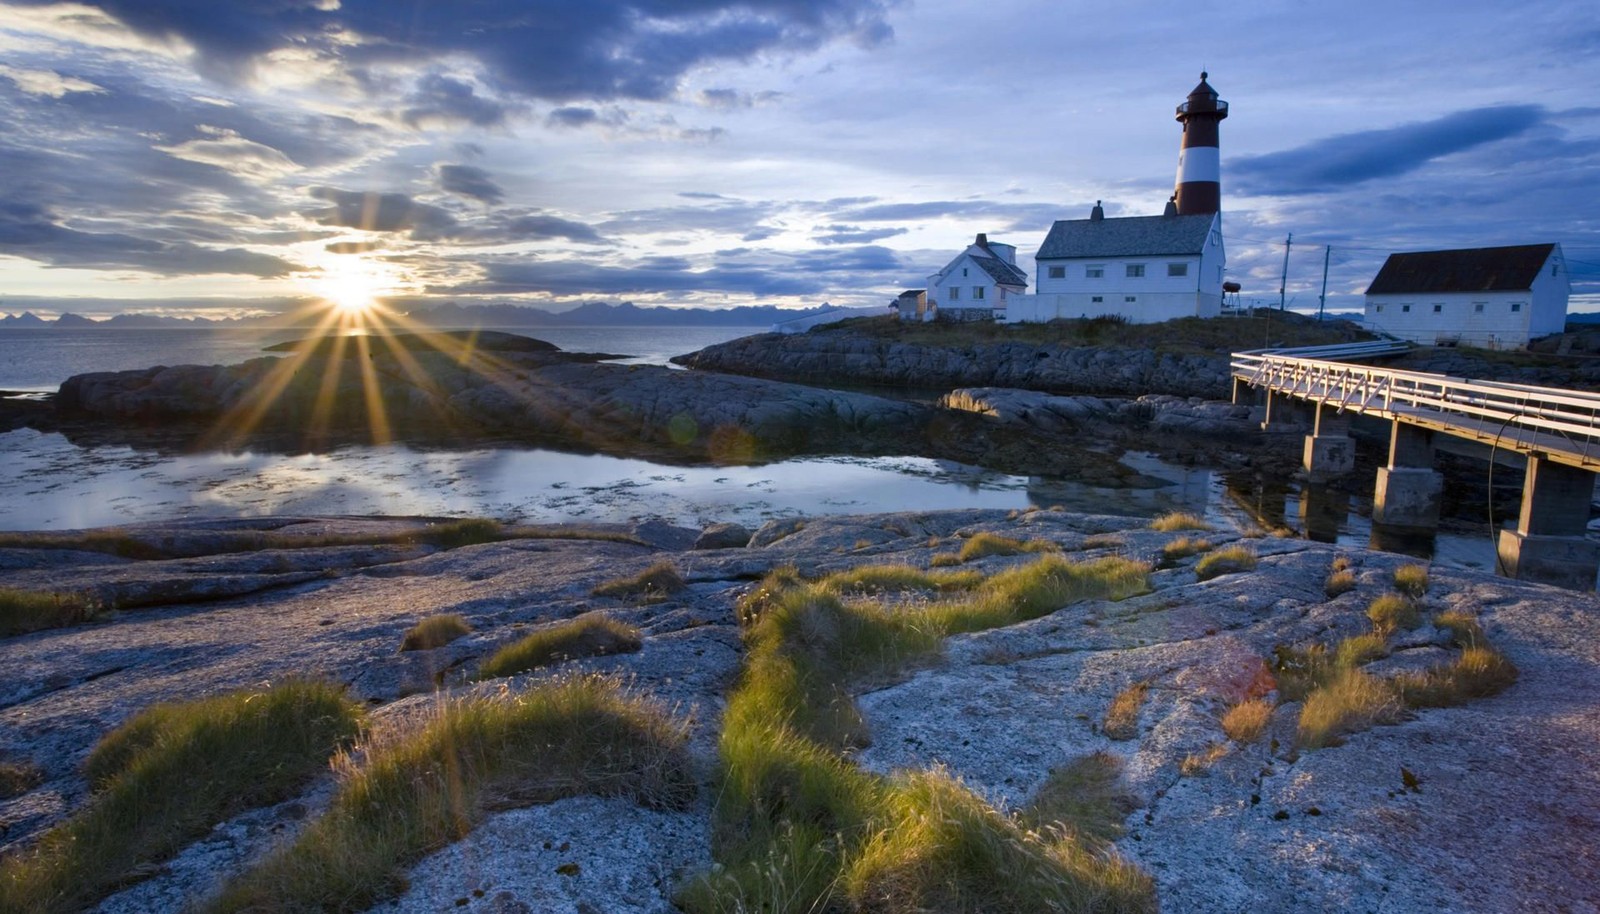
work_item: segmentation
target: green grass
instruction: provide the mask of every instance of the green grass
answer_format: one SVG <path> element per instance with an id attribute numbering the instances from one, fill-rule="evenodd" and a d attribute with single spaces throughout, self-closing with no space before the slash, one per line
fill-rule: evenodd
<path id="1" fill-rule="evenodd" d="M 1396 590 L 1401 593 L 1414 599 L 1419 599 L 1424 596 L 1429 585 L 1429 571 L 1427 566 L 1419 564 L 1409 564 L 1397 568 L 1393 574 L 1393 583 Z"/>
<path id="2" fill-rule="evenodd" d="M 641 602 L 657 602 L 684 590 L 687 586 L 670 560 L 660 560 L 636 575 L 603 582 L 592 590 L 592 595 L 599 597 L 608 597 Z"/>
<path id="3" fill-rule="evenodd" d="M 1335 649 L 1334 664 L 1341 668 L 1355 668 L 1388 655 L 1387 637 L 1379 631 L 1365 634 L 1348 637 L 1340 642 Z"/>
<path id="4" fill-rule="evenodd" d="M 614 680 L 586 675 L 567 679 L 520 694 L 464 699 L 440 705 L 435 717 L 421 731 L 366 746 L 363 763 L 346 762 L 346 775 L 328 810 L 295 840 L 234 881 L 205 910 L 213 912 L 274 911 L 361 911 L 404 888 L 404 869 L 429 852 L 466 836 L 491 807 L 530 805 L 582 794 L 628 797 L 645 805 L 680 808 L 694 798 L 695 784 L 684 725 L 653 704 L 625 695 Z"/>
<path id="5" fill-rule="evenodd" d="M 459 614 L 449 613 L 430 616 L 421 620 L 404 633 L 400 651 L 432 650 L 445 645 L 472 632 L 472 628 L 465 618 Z"/>
<path id="6" fill-rule="evenodd" d="M 1514 684 L 1520 675 L 1518 669 L 1499 652 L 1482 645 L 1466 646 L 1453 661 L 1437 665 L 1425 671 L 1403 673 L 1395 677 L 1394 685 L 1406 707 L 1417 708 L 1458 706 L 1472 700 L 1495 695 Z"/>
<path id="7" fill-rule="evenodd" d="M 81 910 L 130 881 L 130 873 L 164 860 L 218 823 L 246 809 L 288 799 L 327 766 L 330 755 L 355 736 L 363 720 L 363 709 L 332 684 L 293 680 L 262 691 L 236 693 L 190 702 L 152 706 L 103 738 L 90 755 L 84 768 L 96 790 L 84 809 L 45 833 L 33 848 L 0 860 L 0 912 L 38 914 Z"/>
<path id="8" fill-rule="evenodd" d="M 1187 512 L 1175 511 L 1163 515 L 1151 521 L 1149 525 L 1151 529 L 1161 532 L 1199 531 L 1209 531 L 1213 529 L 1212 525 L 1199 515 Z"/>
<path id="9" fill-rule="evenodd" d="M 88 621 L 95 617 L 98 607 L 91 601 L 79 595 L 33 591 L 0 586 L 0 637 L 8 637 L 43 630 L 64 627 Z"/>
<path id="10" fill-rule="evenodd" d="M 1400 629 L 1412 630 L 1420 625 L 1421 617 L 1417 604 L 1409 597 L 1396 593 L 1382 594 L 1368 605 L 1367 614 L 1376 631 L 1387 634 Z"/>
<path id="11" fill-rule="evenodd" d="M 1019 812 L 1019 821 L 1036 832 L 1055 826 L 1092 841 L 1111 842 L 1122 836 L 1127 815 L 1137 808 L 1137 801 L 1124 790 L 1122 783 L 1122 759 L 1113 753 L 1101 751 L 1081 756 L 1051 770 L 1044 782 Z"/>
<path id="12" fill-rule="evenodd" d="M 1162 549 L 1162 559 L 1167 562 L 1175 562 L 1190 556 L 1206 552 L 1212 549 L 1212 543 L 1207 539 L 1188 536 L 1182 536 L 1166 543 Z"/>
<path id="13" fill-rule="evenodd" d="M 612 619 L 602 614 L 591 613 L 534 632 L 498 650 L 481 663 L 476 678 L 485 679 L 509 676 L 573 659 L 638 651 L 642 644 L 642 634 L 638 628 Z"/>
<path id="14" fill-rule="evenodd" d="M 747 663 L 724 711 L 714 837 L 718 868 L 690 882 L 674 900 L 689 912 L 988 910 L 1153 911 L 1155 899 L 1148 880 L 1126 863 L 1092 849 L 1063 830 L 1042 835 L 995 811 L 963 786 L 940 772 L 912 772 L 889 778 L 862 771 L 846 753 L 869 739 L 851 689 L 889 676 L 936 652 L 945 634 L 1034 617 L 1081 597 L 1146 587 L 1147 568 L 1133 562 L 1076 565 L 1054 555 L 978 582 L 968 573 L 949 574 L 905 568 L 848 572 L 807 583 L 786 570 L 769 577 L 741 602 Z"/>
<path id="15" fill-rule="evenodd" d="M 1273 672 L 1278 684 L 1278 689 L 1281 699 L 1287 702 L 1302 701 L 1331 678 L 1337 669 L 1333 658 L 1323 644 L 1313 644 L 1302 647 L 1280 645 L 1274 648 L 1274 659 Z"/>
<path id="16" fill-rule="evenodd" d="M 1257 566 L 1257 556 L 1253 551 L 1242 546 L 1231 546 L 1207 554 L 1195 564 L 1196 580 L 1205 581 L 1224 575 L 1244 572 L 1252 570 Z"/>
<path id="17" fill-rule="evenodd" d="M 964 563 L 991 556 L 1009 556 L 1027 553 L 1038 553 L 1059 551 L 1059 546 L 1052 542 L 1040 539 L 1022 540 L 988 532 L 980 532 L 965 540 L 957 555 L 959 560 Z"/>

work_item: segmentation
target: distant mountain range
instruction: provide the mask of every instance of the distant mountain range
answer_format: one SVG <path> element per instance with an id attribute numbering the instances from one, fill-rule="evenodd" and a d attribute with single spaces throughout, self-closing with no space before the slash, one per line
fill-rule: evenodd
<path id="1" fill-rule="evenodd" d="M 789 309 L 772 306 L 742 306 L 728 309 L 641 307 L 628 303 L 591 302 L 560 313 L 518 305 L 460 305 L 452 303 L 419 308 L 408 313 L 409 320 L 440 329 L 641 326 L 685 327 L 741 327 L 764 326 L 836 310 L 827 304 L 811 309 Z M 230 319 L 182 318 L 137 313 L 121 314 L 99 321 L 68 312 L 53 320 L 28 312 L 0 316 L 0 329 L 87 329 L 275 328 L 310 325 L 286 315 Z"/>

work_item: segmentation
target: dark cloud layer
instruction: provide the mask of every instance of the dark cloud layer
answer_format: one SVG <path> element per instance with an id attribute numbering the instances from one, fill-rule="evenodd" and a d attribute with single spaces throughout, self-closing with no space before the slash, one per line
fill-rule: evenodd
<path id="1" fill-rule="evenodd" d="M 1430 121 L 1404 125 L 1400 127 L 1340 135 L 1263 156 L 1237 158 L 1228 163 L 1229 179 L 1236 190 L 1249 194 L 1288 195 L 1328 192 L 1379 178 L 1395 177 L 1417 170 L 1432 160 L 1521 135 L 1541 124 L 1545 118 L 1544 108 L 1532 105 L 1514 105 L 1464 110 Z"/>
<path id="2" fill-rule="evenodd" d="M 308 48 L 358 64 L 385 61 L 425 62 L 464 56 L 473 58 L 509 92 L 552 101 L 592 99 L 661 99 L 673 95 L 686 72 L 710 63 L 743 60 L 771 51 L 803 52 L 842 38 L 871 46 L 891 34 L 884 17 L 888 0 L 595 0 L 579 4 L 561 0 L 468 0 L 406 4 L 402 13 L 390 0 L 346 0 L 336 6 L 312 0 L 230 0 L 224 3 L 197 3 L 192 0 L 88 0 L 139 33 L 162 39 L 181 39 L 197 49 L 201 71 L 223 80 L 239 78 L 267 53 L 284 48 Z M 424 88 L 423 97 L 460 91 L 461 86 L 438 82 Z M 57 0 L 19 0 L 26 5 L 45 6 Z M 485 107 L 476 116 L 493 120 L 495 112 Z"/>
<path id="3" fill-rule="evenodd" d="M 32 259 L 52 266 L 109 269 L 128 269 L 164 275 L 239 274 L 266 278 L 281 277 L 299 268 L 279 258 L 236 248 L 219 250 L 185 242 L 165 242 L 119 233 L 82 232 L 59 224 L 49 212 L 30 203 L 0 202 L 0 253 Z"/>
<path id="4" fill-rule="evenodd" d="M 488 172 L 475 166 L 452 164 L 441 164 L 438 168 L 439 181 L 441 189 L 447 192 L 477 200 L 491 205 L 500 203 L 504 196 L 503 190 L 493 181 Z"/>

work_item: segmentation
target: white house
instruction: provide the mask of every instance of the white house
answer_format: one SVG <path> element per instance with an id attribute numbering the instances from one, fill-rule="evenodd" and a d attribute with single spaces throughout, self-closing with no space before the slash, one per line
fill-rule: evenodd
<path id="1" fill-rule="evenodd" d="M 927 292 L 922 289 L 910 289 L 904 291 L 895 299 L 890 302 L 890 307 L 896 311 L 899 319 L 907 321 L 921 321 L 927 319 Z"/>
<path id="2" fill-rule="evenodd" d="M 1488 348 L 1522 348 L 1532 339 L 1564 330 L 1571 284 L 1559 244 L 1528 245 L 1391 254 L 1365 293 L 1365 327 L 1425 345 L 1456 344 Z"/>
<path id="3" fill-rule="evenodd" d="M 1171 203 L 1163 216 L 1107 218 L 1098 202 L 1087 220 L 1056 220 L 1036 255 L 1037 294 L 1012 302 L 1007 311 L 1007 322 L 1042 322 L 1054 319 L 1118 315 L 1134 323 L 1152 323 L 1183 317 L 1210 317 L 1220 314 L 1225 261 L 1220 212 L 1179 216 Z"/>
<path id="4" fill-rule="evenodd" d="M 942 270 L 929 277 L 926 292 L 926 316 L 949 320 L 992 319 L 1005 312 L 1011 299 L 1026 293 L 1027 277 L 1016 265 L 1015 246 L 987 240 L 986 234 L 978 233 L 976 240 Z"/>

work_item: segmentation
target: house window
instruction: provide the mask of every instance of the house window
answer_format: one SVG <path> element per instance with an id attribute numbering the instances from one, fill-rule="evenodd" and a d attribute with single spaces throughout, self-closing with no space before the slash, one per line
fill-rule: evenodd
<path id="1" fill-rule="evenodd" d="M 1382 313 L 1384 310 L 1384 304 L 1375 304 L 1375 313 Z"/>
<path id="2" fill-rule="evenodd" d="M 1515 313 L 1520 312 L 1522 305 L 1521 303 L 1511 303 L 1511 312 Z"/>
<path id="3" fill-rule="evenodd" d="M 1188 263 L 1168 263 L 1167 268 L 1167 275 L 1170 277 L 1182 277 L 1188 275 Z"/>
<path id="4" fill-rule="evenodd" d="M 1436 303 L 1433 306 L 1433 313 L 1442 313 L 1442 304 Z"/>
<path id="5" fill-rule="evenodd" d="M 1484 313 L 1486 303 L 1478 302 L 1474 304 L 1474 313 Z"/>
<path id="6" fill-rule="evenodd" d="M 973 287 L 973 299 L 977 300 L 981 300 L 985 298 L 985 288 L 981 286 Z"/>
<path id="7" fill-rule="evenodd" d="M 1091 301 L 1093 303 L 1103 303 L 1103 296 L 1092 296 Z"/>
<path id="8" fill-rule="evenodd" d="M 1411 304 L 1402 304 L 1402 312 L 1409 313 L 1411 309 Z"/>
<path id="9" fill-rule="evenodd" d="M 948 297 L 950 301 L 959 300 L 959 287 L 950 287 L 948 291 Z"/>
<path id="10" fill-rule="evenodd" d="M 1052 279 L 1063 279 L 1065 274 L 1065 270 L 1064 266 L 1050 266 L 1048 269 L 1048 276 Z"/>
<path id="11" fill-rule="evenodd" d="M 1125 275 L 1129 278 L 1142 278 L 1145 274 L 1145 264 L 1127 264 L 1125 270 Z"/>
<path id="12" fill-rule="evenodd" d="M 1091 279 L 1099 279 L 1104 277 L 1104 266 L 1087 266 L 1085 270 L 1085 277 Z"/>
<path id="13" fill-rule="evenodd" d="M 1136 303 L 1137 299 L 1136 296 L 1125 296 L 1124 301 L 1126 303 Z"/>
<path id="14" fill-rule="evenodd" d="M 962 276 L 965 277 L 968 275 L 968 268 L 963 268 L 962 271 Z"/>

